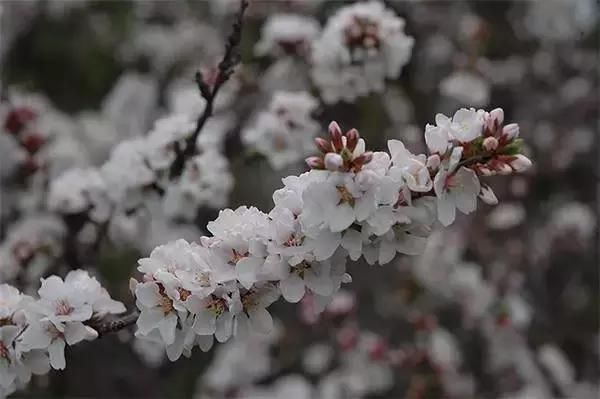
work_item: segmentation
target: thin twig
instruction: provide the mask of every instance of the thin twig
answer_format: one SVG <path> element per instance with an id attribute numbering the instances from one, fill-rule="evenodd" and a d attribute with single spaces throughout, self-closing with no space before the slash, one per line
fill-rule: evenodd
<path id="1" fill-rule="evenodd" d="M 223 57 L 217 67 L 218 69 L 216 78 L 212 87 L 206 83 L 201 73 L 197 72 L 195 79 L 202 97 L 207 101 L 204 109 L 197 121 L 195 130 L 185 141 L 184 149 L 178 153 L 170 169 L 169 178 L 180 176 L 187 160 L 196 153 L 196 141 L 203 127 L 212 114 L 215 100 L 220 88 L 227 82 L 233 73 L 235 67 L 240 61 L 239 51 L 243 22 L 243 16 L 245 11 L 248 6 L 248 0 L 240 0 L 240 7 L 232 27 L 232 31 L 227 40 Z"/>

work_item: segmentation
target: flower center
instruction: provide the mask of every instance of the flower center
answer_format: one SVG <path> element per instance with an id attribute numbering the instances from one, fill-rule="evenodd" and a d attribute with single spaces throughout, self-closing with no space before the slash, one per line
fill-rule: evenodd
<path id="1" fill-rule="evenodd" d="M 303 262 L 299 264 L 294 268 L 292 272 L 299 276 L 299 277 L 303 279 L 306 271 L 307 270 L 311 268 L 311 265 L 305 261 L 303 261 Z"/>
<path id="2" fill-rule="evenodd" d="M 380 44 L 379 31 L 377 23 L 363 17 L 355 16 L 351 25 L 348 26 L 345 30 L 346 40 L 346 44 L 350 47 L 378 48 Z"/>
<path id="3" fill-rule="evenodd" d="M 208 304 L 207 309 L 209 311 L 217 316 L 221 315 L 225 310 L 225 301 L 221 298 L 214 298 L 211 303 Z"/>
<path id="4" fill-rule="evenodd" d="M 191 294 L 191 292 L 182 288 L 177 288 L 178 293 L 179 291 L 180 298 L 182 301 L 186 301 L 187 299 Z"/>
<path id="5" fill-rule="evenodd" d="M 210 286 L 210 279 L 208 273 L 202 272 L 197 272 L 195 276 L 195 281 L 199 283 L 201 286 L 205 287 Z"/>
<path id="6" fill-rule="evenodd" d="M 241 296 L 241 301 L 243 306 L 243 310 L 246 312 L 256 306 L 258 302 L 257 299 L 258 299 L 256 293 L 253 291 L 251 291 Z"/>
<path id="7" fill-rule="evenodd" d="M 165 315 L 169 313 L 174 309 L 173 306 L 173 302 L 170 298 L 163 294 L 162 296 L 161 294 L 161 298 L 159 301 L 159 305 Z"/>
<path id="8" fill-rule="evenodd" d="M 55 314 L 59 316 L 66 316 L 70 314 L 71 314 L 74 309 L 74 308 L 70 306 L 68 302 L 65 300 L 59 300 L 56 304 L 55 310 Z"/>
<path id="9" fill-rule="evenodd" d="M 351 206 L 354 206 L 355 202 L 355 199 L 345 186 L 336 186 L 336 188 L 339 194 L 340 198 L 338 205 L 345 203 L 347 203 Z"/>
<path id="10" fill-rule="evenodd" d="M 52 337 L 52 339 L 60 338 L 64 337 L 63 333 L 58 330 L 52 323 L 48 323 L 45 329 L 48 334 L 48 335 Z"/>
<path id="11" fill-rule="evenodd" d="M 304 236 L 300 234 L 292 233 L 289 238 L 283 245 L 287 247 L 295 247 L 300 246 L 302 245 L 304 240 Z"/>
<path id="12" fill-rule="evenodd" d="M 237 251 L 234 249 L 232 249 L 232 255 L 231 259 L 229 263 L 232 265 L 236 265 L 238 261 L 248 256 L 249 254 L 249 252 L 242 253 Z"/>

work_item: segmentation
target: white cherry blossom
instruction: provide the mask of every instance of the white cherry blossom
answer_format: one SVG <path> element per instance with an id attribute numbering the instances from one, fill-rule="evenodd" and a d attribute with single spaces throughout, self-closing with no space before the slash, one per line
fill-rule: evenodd
<path id="1" fill-rule="evenodd" d="M 456 209 L 466 214 L 473 212 L 476 208 L 478 196 L 481 188 L 479 180 L 474 171 L 463 166 L 459 166 L 459 162 L 462 151 L 462 147 L 456 147 L 453 151 L 447 165 L 441 168 L 434 178 L 434 188 L 437 198 L 437 206 L 438 218 L 443 225 L 447 226 L 453 222 L 455 218 Z"/>

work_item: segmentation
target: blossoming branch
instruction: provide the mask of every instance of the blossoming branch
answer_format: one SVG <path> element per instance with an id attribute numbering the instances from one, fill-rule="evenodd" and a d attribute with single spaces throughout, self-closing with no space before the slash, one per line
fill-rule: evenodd
<path id="1" fill-rule="evenodd" d="M 19 240 L 6 240 L 16 267 L 0 270 L 16 280 L 21 264 L 33 264 L 38 255 L 50 264 L 61 263 L 61 256 L 75 267 L 63 279 L 55 274 L 42 279 L 36 299 L 5 283 L 0 286 L 0 398 L 24 386 L 33 375 L 66 368 L 65 348 L 136 323 L 136 338 L 164 345 L 169 360 L 190 356 L 195 345 L 205 352 L 216 342 L 271 332 L 274 323 L 268 307 L 280 299 L 293 303 L 310 301 L 312 313 L 318 314 L 328 307 L 343 285 L 353 281 L 346 264 L 363 258 L 369 264 L 387 265 L 400 255 L 421 255 L 433 230 L 454 223 L 458 213 L 469 214 L 475 211 L 479 200 L 494 206 L 499 200 L 484 180 L 493 175 L 509 175 L 527 170 L 532 164 L 524 153 L 517 123 L 505 123 L 503 109 L 460 108 L 451 117 L 439 113 L 423 133 L 428 152 L 414 155 L 401 140 L 388 140 L 387 151 L 370 151 L 357 129 L 343 130 L 336 121 L 328 125 L 328 138 L 316 137 L 320 128 L 313 114 L 320 107 L 341 100 L 351 101 L 366 94 L 383 91 L 386 79 L 397 78 L 410 57 L 415 40 L 404 33 L 404 20 L 375 0 L 343 7 L 328 20 L 321 33 L 317 23 L 308 17 L 288 16 L 267 22 L 255 51 L 262 55 L 299 57 L 311 65 L 310 76 L 319 93 L 319 100 L 305 91 L 274 91 L 268 107 L 240 132 L 241 143 L 268 158 L 273 168 L 280 169 L 316 151 L 306 159 L 309 171 L 283 178 L 283 187 L 272 193 L 273 207 L 267 214 L 252 206 L 223 210 L 206 227 L 211 234 L 192 241 L 181 238 L 153 247 L 149 256 L 138 260 L 139 277 L 129 280 L 137 309 L 119 318 L 126 310 L 83 267 L 72 241 L 89 224 L 99 227 L 89 246 L 95 249 L 107 229 L 113 235 L 130 228 L 126 220 L 115 228 L 115 218 L 149 208 L 147 194 L 158 195 L 163 213 L 180 221 L 193 221 L 200 206 L 224 207 L 233 184 L 223 149 L 227 134 L 209 124 L 223 122 L 214 116 L 239 59 L 238 50 L 246 1 L 242 2 L 220 64 L 197 75 L 195 91 L 200 93 L 201 104 L 184 100 L 186 112 L 174 112 L 157 120 L 148 135 L 125 140 L 111 149 L 108 159 L 97 167 L 71 168 L 50 179 L 45 206 L 63 219 L 48 218 L 36 222 L 36 240 L 24 244 Z M 30 108 L 16 106 L 4 116 L 5 130 L 17 139 L 25 172 L 31 173 L 40 167 L 34 155 L 46 141 L 31 133 L 37 116 Z M 32 230 L 26 222 L 15 232 Z"/>

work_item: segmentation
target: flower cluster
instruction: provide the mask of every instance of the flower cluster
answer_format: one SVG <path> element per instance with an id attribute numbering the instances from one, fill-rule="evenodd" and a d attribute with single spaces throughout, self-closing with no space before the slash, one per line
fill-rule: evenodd
<path id="1" fill-rule="evenodd" d="M 90 324 L 109 314 L 123 313 L 126 309 L 122 303 L 112 300 L 107 292 L 96 279 L 83 270 L 69 272 L 64 281 L 55 275 L 42 280 L 37 300 L 21 293 L 15 288 L 6 284 L 0 285 L 0 361 L 0 395 L 7 395 L 28 382 L 32 374 L 46 374 L 50 368 L 61 370 L 66 366 L 64 351 L 66 345 L 72 346 L 82 341 L 95 339 L 99 334 Z"/>
<path id="2" fill-rule="evenodd" d="M 404 33 L 404 20 L 390 10 L 385 8 L 384 4 L 376 1 L 371 1 L 342 7 L 329 19 L 320 37 L 313 43 L 312 56 L 312 76 L 315 84 L 320 89 L 323 100 L 327 103 L 333 103 L 342 100 L 350 102 L 356 98 L 370 93 L 383 91 L 386 78 L 397 78 L 403 66 L 410 60 L 414 39 Z"/>
<path id="3" fill-rule="evenodd" d="M 333 121 L 329 127 L 330 140 L 315 139 L 322 156 L 308 158 L 309 172 L 283 179 L 284 186 L 273 194 L 274 207 L 267 215 L 255 208 L 242 207 L 221 211 L 218 218 L 207 226 L 212 235 L 192 244 L 181 240 L 157 247 L 148 257 L 140 260 L 138 270 L 144 274 L 142 282 L 133 281 L 132 286 L 141 314 L 138 320 L 138 337 L 160 338 L 166 345 L 169 358 L 176 359 L 183 353 L 188 354 L 197 342 L 203 349 L 211 346 L 213 334 L 219 342 L 251 332 L 268 333 L 273 325 L 272 319 L 266 308 L 282 295 L 288 302 L 298 302 L 310 291 L 316 312 L 322 311 L 343 284 L 352 280 L 346 272 L 346 258 L 356 260 L 363 256 L 368 263 L 388 264 L 398 253 L 414 255 L 422 252 L 428 236 L 438 219 L 444 226 L 454 222 L 456 209 L 464 213 L 475 211 L 478 196 L 489 203 L 497 201 L 490 188 L 479 183 L 480 176 L 524 170 L 531 163 L 520 151 L 517 124 L 503 125 L 503 112 L 500 108 L 490 112 L 462 108 L 451 118 L 437 115 L 437 126 L 427 125 L 425 136 L 431 154 L 414 155 L 398 140 L 388 141 L 389 152 L 366 152 L 366 143 L 354 128 L 343 134 L 338 124 Z"/>
<path id="4" fill-rule="evenodd" d="M 259 113 L 253 125 L 242 132 L 242 140 L 249 148 L 267 157 L 273 168 L 280 169 L 290 164 L 296 163 L 312 152 L 313 146 L 313 139 L 318 133 L 320 125 L 310 116 L 318 108 L 318 101 L 306 92 L 293 92 L 279 91 L 274 93 L 270 103 L 268 109 Z"/>
<path id="5" fill-rule="evenodd" d="M 67 231 L 60 219 L 49 215 L 31 215 L 30 217 L 14 225 L 8 230 L 6 238 L 0 246 L 0 282 L 12 281 L 19 276 L 24 283 L 36 282 L 63 253 L 62 242 Z"/>
<path id="6" fill-rule="evenodd" d="M 309 53 L 311 44 L 319 34 L 320 28 L 318 23 L 314 18 L 292 14 L 276 14 L 269 17 L 262 27 L 261 40 L 255 45 L 255 52 L 259 55 L 270 55 L 274 56 L 287 55 L 294 55 L 305 56 Z"/>
<path id="7" fill-rule="evenodd" d="M 35 121 L 37 117 L 36 110 L 26 105 L 22 105 L 0 110 L 0 115 L 2 119 L 2 131 L 1 140 L 3 151 L 2 169 L 2 177 L 6 177 L 10 173 L 14 172 L 14 168 L 20 167 L 22 173 L 26 174 L 34 172 L 41 166 L 39 161 L 35 155 L 45 143 L 46 138 L 36 131 Z"/>
<path id="8" fill-rule="evenodd" d="M 68 169 L 51 182 L 47 202 L 50 210 L 63 215 L 85 214 L 96 223 L 110 222 L 110 216 L 127 218 L 128 213 L 145 206 L 153 197 L 147 194 L 154 193 L 162 199 L 163 213 L 174 219 L 192 220 L 200 206 L 222 207 L 233 185 L 228 162 L 216 146 L 198 144 L 199 154 L 192 157 L 187 161 L 181 176 L 174 181 L 170 180 L 170 169 L 178 153 L 183 148 L 184 142 L 194 129 L 195 125 L 191 115 L 183 113 L 176 113 L 156 121 L 152 130 L 144 137 L 136 137 L 122 142 L 113 148 L 108 160 L 98 168 Z"/>

